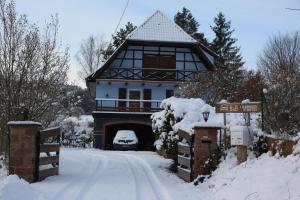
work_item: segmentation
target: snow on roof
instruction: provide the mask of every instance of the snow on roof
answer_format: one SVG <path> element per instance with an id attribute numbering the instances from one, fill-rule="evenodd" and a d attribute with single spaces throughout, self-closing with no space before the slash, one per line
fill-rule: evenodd
<path id="1" fill-rule="evenodd" d="M 160 11 L 156 11 L 152 16 L 148 18 L 145 22 L 130 34 L 127 38 L 129 40 L 136 40 L 155 41 L 172 42 L 194 43 L 198 42 L 194 39 L 188 34 L 180 27 L 174 22 L 171 20 Z"/>

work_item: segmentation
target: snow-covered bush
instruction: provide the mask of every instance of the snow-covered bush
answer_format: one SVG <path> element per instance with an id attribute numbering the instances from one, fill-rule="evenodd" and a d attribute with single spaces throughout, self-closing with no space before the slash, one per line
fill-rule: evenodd
<path id="1" fill-rule="evenodd" d="M 179 128 L 188 132 L 192 134 L 193 133 L 192 129 L 195 122 L 200 122 L 204 121 L 202 114 L 203 109 L 208 110 L 214 115 L 214 109 L 210 106 L 205 103 L 202 99 L 189 99 L 172 97 L 164 100 L 161 104 L 162 111 L 155 113 L 151 116 L 152 122 L 152 127 L 157 139 L 155 145 L 158 150 L 164 150 L 168 157 L 174 159 L 174 166 L 177 166 L 177 145 L 179 137 L 178 136 L 178 130 Z"/>
<path id="2" fill-rule="evenodd" d="M 152 120 L 152 127 L 157 136 L 157 140 L 155 144 L 158 150 L 161 148 L 168 150 L 172 149 L 175 144 L 177 145 L 178 137 L 177 133 L 179 128 L 191 133 L 192 133 L 193 123 L 198 122 L 204 121 L 203 117 L 201 113 L 204 108 L 209 108 L 213 116 L 214 112 L 213 108 L 205 103 L 202 99 L 189 99 L 172 97 L 164 100 L 161 104 L 162 111 L 153 114 L 151 118 Z"/>
<path id="3" fill-rule="evenodd" d="M 82 115 L 78 117 L 69 117 L 59 116 L 56 121 L 51 124 L 51 126 L 61 126 L 62 128 L 62 137 L 61 139 L 62 145 L 70 147 L 84 147 L 82 148 L 92 147 L 93 135 L 93 117 L 89 115 Z"/>
<path id="4" fill-rule="evenodd" d="M 202 113 L 205 111 L 209 111 L 209 118 L 207 124 L 215 125 L 217 124 L 221 126 L 223 125 L 223 113 L 215 113 L 215 108 L 207 104 L 201 99 L 185 98 L 180 98 L 172 97 L 164 100 L 161 104 L 162 111 L 152 114 L 151 118 L 152 120 L 152 126 L 153 130 L 156 134 L 156 139 L 155 145 L 157 150 L 164 150 L 168 157 L 172 158 L 174 160 L 174 164 L 177 164 L 177 143 L 179 139 L 178 134 L 178 129 L 181 129 L 193 135 L 193 127 L 198 124 L 203 124 L 204 121 Z M 228 130 L 233 126 L 245 125 L 245 119 L 243 114 L 235 113 L 226 114 L 227 120 L 226 126 Z M 255 114 L 251 114 L 251 128 L 253 132 L 257 135 L 261 130 L 257 127 L 257 123 L 259 115 Z M 213 169 L 215 167 L 209 167 L 209 169 Z M 231 133 L 228 131 L 227 136 Z"/>
<path id="5" fill-rule="evenodd" d="M 7 175 L 7 171 L 4 158 L 6 158 L 4 156 L 0 155 L 0 180 Z"/>
<path id="6" fill-rule="evenodd" d="M 263 132 L 259 132 L 254 135 L 252 149 L 254 153 L 256 156 L 257 157 L 261 156 L 262 154 L 267 152 L 268 150 L 266 139 L 265 133 L 264 135 Z"/>
<path id="7" fill-rule="evenodd" d="M 154 113 L 151 117 L 152 121 L 152 127 L 157 136 L 157 140 L 155 143 L 156 149 L 164 148 L 168 149 L 172 144 L 178 140 L 178 134 L 177 136 L 178 129 L 181 129 L 192 134 L 194 125 L 200 122 L 204 122 L 202 112 L 209 111 L 209 118 L 207 123 L 223 125 L 223 113 L 215 113 L 215 108 L 205 103 L 202 99 L 198 98 L 180 98 L 172 97 L 162 101 L 161 105 L 162 111 Z M 243 114 L 236 113 L 227 114 L 227 128 L 238 125 L 245 125 L 245 119 Z M 253 129 L 257 131 L 256 123 L 258 115 L 252 115 L 251 121 L 253 122 Z"/>

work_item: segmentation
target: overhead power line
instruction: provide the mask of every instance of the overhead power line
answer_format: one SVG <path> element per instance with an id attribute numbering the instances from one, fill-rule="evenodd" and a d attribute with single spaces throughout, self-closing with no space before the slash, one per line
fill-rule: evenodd
<path id="1" fill-rule="evenodd" d="M 286 8 L 284 9 L 296 11 L 300 11 L 300 9 L 292 8 Z"/>
<path id="2" fill-rule="evenodd" d="M 124 8 L 120 18 L 115 29 L 113 33 L 113 35 L 115 35 L 123 18 L 129 4 L 130 0 L 127 0 L 126 4 Z M 111 43 L 113 39 L 113 37 L 111 37 L 110 42 L 109 41 L 108 45 L 106 49 L 106 54 L 109 49 Z"/>

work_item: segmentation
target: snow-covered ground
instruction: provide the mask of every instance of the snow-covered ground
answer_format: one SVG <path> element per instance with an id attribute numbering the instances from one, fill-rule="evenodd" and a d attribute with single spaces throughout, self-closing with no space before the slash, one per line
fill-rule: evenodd
<path id="1" fill-rule="evenodd" d="M 264 154 L 258 158 L 252 157 L 248 158 L 248 160 L 240 165 L 236 165 L 236 157 L 231 150 L 228 155 L 227 159 L 221 163 L 218 169 L 213 173 L 212 178 L 208 179 L 205 183 L 201 184 L 197 187 L 198 192 L 203 194 L 202 200 L 300 200 L 300 192 L 299 188 L 300 182 L 300 159 L 299 155 L 295 156 L 291 155 L 286 158 L 276 156 L 272 156 L 268 153 Z"/>
<path id="2" fill-rule="evenodd" d="M 98 200 L 142 200 L 154 200 L 158 199 L 163 200 L 180 200 L 184 199 L 189 200 L 199 199 L 201 195 L 196 189 L 178 178 L 175 174 L 170 174 L 166 169 L 172 161 L 161 158 L 154 152 L 131 152 L 109 151 L 93 150 L 71 149 L 62 149 L 61 153 L 60 168 L 60 175 L 51 177 L 39 183 L 29 184 L 19 180 L 16 176 L 10 176 L 0 183 L 0 199 L 6 199 L 15 200 L 20 199 L 27 200 L 47 199 L 80 200 L 84 199 L 89 200 L 97 199 Z M 15 192 L 20 190 L 23 192 Z"/>
<path id="3" fill-rule="evenodd" d="M 74 149 L 62 149 L 61 154 L 61 158 L 60 175 L 51 177 L 39 183 L 29 184 L 21 180 L 16 176 L 10 176 L 0 180 L 0 200 L 44 200 L 58 199 L 75 200 L 93 199 L 102 200 L 136 200 L 200 200 L 283 200 L 287 199 L 292 200 L 300 200 L 300 159 L 299 155 L 282 158 L 265 154 L 258 159 L 250 156 L 246 163 L 236 166 L 236 157 L 233 150 L 230 151 L 226 160 L 221 163 L 219 168 L 214 172 L 212 177 L 205 182 L 196 186 L 191 183 L 186 183 L 170 172 L 166 169 L 172 161 L 164 159 L 153 152 L 128 152 Z"/>

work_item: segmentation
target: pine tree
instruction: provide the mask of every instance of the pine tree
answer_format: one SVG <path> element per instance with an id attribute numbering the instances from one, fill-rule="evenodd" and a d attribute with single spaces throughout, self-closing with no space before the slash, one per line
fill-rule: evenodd
<path id="1" fill-rule="evenodd" d="M 128 35 L 133 31 L 136 29 L 136 25 L 135 27 L 131 22 L 127 22 L 127 25 L 126 23 L 125 28 L 121 28 L 116 34 L 112 36 L 113 40 L 112 44 L 115 49 L 119 47 L 125 40 Z"/>
<path id="2" fill-rule="evenodd" d="M 219 57 L 215 60 L 215 64 L 219 73 L 219 78 L 222 88 L 220 88 L 220 92 L 221 98 L 226 98 L 229 100 L 235 100 L 235 93 L 240 82 L 243 78 L 243 72 L 242 68 L 244 64 L 243 59 L 240 53 L 240 47 L 235 46 L 237 39 L 232 37 L 234 31 L 231 27 L 231 22 L 226 20 L 224 15 L 221 11 L 214 19 L 214 26 L 211 27 L 215 35 L 215 37 L 211 44 L 211 48 Z"/>
<path id="3" fill-rule="evenodd" d="M 127 23 L 124 28 L 120 28 L 120 30 L 114 35 L 112 35 L 112 43 L 109 44 L 106 50 L 106 51 L 103 52 L 103 57 L 106 61 L 114 52 L 125 40 L 130 33 L 136 29 L 136 25 L 135 27 L 131 22 L 127 22 Z"/>
<path id="4" fill-rule="evenodd" d="M 192 14 L 190 10 L 185 7 L 183 7 L 182 11 L 177 12 L 174 17 L 174 22 L 181 27 L 181 28 L 195 39 L 203 44 L 207 46 L 209 46 L 209 44 L 203 33 L 198 32 L 199 24 L 196 20 Z"/>
<path id="5" fill-rule="evenodd" d="M 214 51 L 215 53 L 219 55 L 218 64 L 217 68 L 218 67 L 227 67 L 231 65 L 231 64 L 236 65 L 238 65 L 235 67 L 239 67 L 243 66 L 244 62 L 242 61 L 242 57 L 239 52 L 240 52 L 240 48 L 233 45 L 237 42 L 237 38 L 232 38 L 232 34 L 235 30 L 231 30 L 231 22 L 226 20 L 224 15 L 221 11 L 214 19 L 215 26 L 211 27 L 214 33 L 215 33 L 215 37 L 213 41 L 212 42 L 211 47 Z"/>

